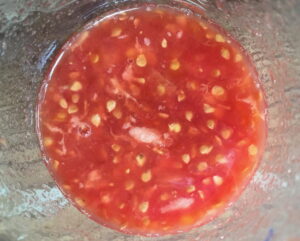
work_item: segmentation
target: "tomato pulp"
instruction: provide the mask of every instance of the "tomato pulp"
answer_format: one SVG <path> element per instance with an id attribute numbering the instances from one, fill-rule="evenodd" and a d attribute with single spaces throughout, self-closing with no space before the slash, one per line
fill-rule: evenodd
<path id="1" fill-rule="evenodd" d="M 233 201 L 249 181 L 258 164 L 264 148 L 266 130 L 264 97 L 259 85 L 255 70 L 249 59 L 237 42 L 217 26 L 199 18 L 188 16 L 174 9 L 160 7 L 142 8 L 117 13 L 93 22 L 67 42 L 54 60 L 46 75 L 41 91 L 38 106 L 38 130 L 41 144 L 47 166 L 63 192 L 75 205 L 96 221 L 111 228 L 128 233 L 147 235 L 160 235 L 185 231 L 208 222 Z"/>

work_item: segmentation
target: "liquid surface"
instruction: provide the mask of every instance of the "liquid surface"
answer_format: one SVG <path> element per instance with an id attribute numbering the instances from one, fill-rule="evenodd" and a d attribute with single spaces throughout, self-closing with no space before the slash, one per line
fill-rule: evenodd
<path id="1" fill-rule="evenodd" d="M 265 105 L 262 92 L 259 87 L 255 71 L 248 58 L 237 43 L 219 28 L 200 19 L 185 15 L 172 9 L 158 8 L 148 9 L 142 8 L 122 13 L 118 13 L 95 22 L 67 42 L 50 67 L 40 94 L 38 128 L 41 143 L 47 165 L 59 186 L 75 205 L 97 222 L 123 232 L 146 235 L 158 235 L 181 232 L 206 223 L 218 214 L 240 193 L 255 171 L 264 147 L 266 129 L 265 118 Z"/>

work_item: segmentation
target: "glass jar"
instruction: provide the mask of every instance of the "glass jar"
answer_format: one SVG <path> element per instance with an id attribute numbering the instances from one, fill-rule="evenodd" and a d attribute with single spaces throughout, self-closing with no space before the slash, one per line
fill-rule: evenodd
<path id="1" fill-rule="evenodd" d="M 111 0 L 83 0 L 79 1 L 69 0 L 33 0 L 21 1 L 9 0 L 0 5 L 0 184 L 0 241 L 24 240 L 29 241 L 101 241 L 124 241 L 151 240 L 162 241 L 231 240 L 248 241 L 259 240 L 263 241 L 280 240 L 293 241 L 300 240 L 300 212 L 299 208 L 300 190 L 300 147 L 300 83 L 300 5 L 298 0 L 267 0 L 263 1 L 241 0 Z M 55 184 L 42 161 L 35 128 L 35 110 L 38 90 L 49 62 L 69 36 L 95 17 L 110 12 L 138 6 L 142 4 L 162 4 L 178 8 L 187 13 L 204 16 L 220 25 L 239 41 L 250 55 L 257 69 L 268 102 L 268 136 L 267 149 L 259 167 L 251 182 L 237 201 L 227 208 L 225 212 L 212 222 L 189 232 L 177 235 L 152 238 L 125 235 L 98 225 L 89 219 L 68 203 Z"/>

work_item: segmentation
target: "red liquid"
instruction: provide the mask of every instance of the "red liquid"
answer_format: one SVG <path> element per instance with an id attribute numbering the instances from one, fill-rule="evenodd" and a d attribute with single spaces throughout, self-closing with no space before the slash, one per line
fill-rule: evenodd
<path id="1" fill-rule="evenodd" d="M 66 43 L 54 61 L 47 75 L 40 95 L 38 125 L 41 142 L 47 165 L 60 187 L 74 204 L 98 222 L 123 232 L 146 235 L 160 235 L 185 231 L 209 221 L 218 214 L 240 193 L 251 177 L 257 166 L 264 148 L 266 130 L 264 98 L 253 67 L 239 45 L 217 27 L 171 9 L 154 8 L 150 12 L 143 8 L 111 16 L 91 25 Z"/>

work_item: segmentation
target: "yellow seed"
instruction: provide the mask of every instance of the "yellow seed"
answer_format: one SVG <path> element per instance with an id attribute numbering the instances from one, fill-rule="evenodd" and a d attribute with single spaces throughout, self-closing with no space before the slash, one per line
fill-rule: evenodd
<path id="1" fill-rule="evenodd" d="M 107 101 L 106 106 L 106 108 L 108 112 L 112 112 L 116 107 L 117 105 L 116 101 L 112 100 L 108 100 L 110 101 Z"/>
<path id="2" fill-rule="evenodd" d="M 185 116 L 185 117 L 188 121 L 192 121 L 193 117 L 193 112 L 189 111 L 186 111 Z"/>
<path id="3" fill-rule="evenodd" d="M 213 176 L 213 181 L 215 184 L 215 185 L 219 186 L 223 184 L 223 178 L 219 176 L 215 175 L 217 176 Z"/>
<path id="4" fill-rule="evenodd" d="M 224 59 L 229 60 L 230 58 L 230 53 L 228 49 L 222 48 L 221 51 L 221 55 Z"/>
<path id="5" fill-rule="evenodd" d="M 144 54 L 139 54 L 141 55 L 138 55 L 137 59 L 136 57 L 136 62 L 137 66 L 141 67 L 145 67 L 147 64 L 147 60 Z"/>
<path id="6" fill-rule="evenodd" d="M 183 102 L 181 101 L 185 100 L 186 97 L 184 92 L 183 91 L 182 89 L 181 92 L 180 90 L 177 96 L 178 103 L 179 102 Z"/>
<path id="7" fill-rule="evenodd" d="M 145 84 L 146 83 L 146 79 L 144 78 L 137 78 L 137 81 L 141 84 Z"/>
<path id="8" fill-rule="evenodd" d="M 123 204 L 120 204 L 119 209 L 123 209 L 125 207 L 125 203 L 121 203 Z"/>
<path id="9" fill-rule="evenodd" d="M 202 73 L 204 72 L 203 68 L 199 67 L 198 70 L 201 74 Z"/>
<path id="10" fill-rule="evenodd" d="M 95 54 L 91 54 L 90 58 L 91 62 L 95 64 L 98 63 L 100 58 L 99 55 Z"/>
<path id="11" fill-rule="evenodd" d="M 218 154 L 216 157 L 216 162 L 220 164 L 226 164 L 228 161 L 224 155 Z"/>
<path id="12" fill-rule="evenodd" d="M 205 196 L 203 191 L 199 190 L 198 193 L 199 197 L 202 199 L 206 198 L 205 197 Z"/>
<path id="13" fill-rule="evenodd" d="M 127 181 L 125 184 L 125 190 L 129 191 L 133 189 L 135 185 L 136 184 L 132 181 Z"/>
<path id="14" fill-rule="evenodd" d="M 187 164 L 190 162 L 190 155 L 188 154 L 183 154 L 182 157 L 182 161 Z"/>
<path id="15" fill-rule="evenodd" d="M 225 91 L 223 87 L 219 86 L 214 86 L 211 91 L 212 95 L 216 96 L 220 96 L 224 95 Z"/>
<path id="16" fill-rule="evenodd" d="M 160 199 L 163 201 L 165 201 L 170 199 L 170 195 L 168 193 L 164 193 L 160 195 Z"/>
<path id="17" fill-rule="evenodd" d="M 101 123 L 101 116 L 98 114 L 96 114 L 91 117 L 91 122 L 94 126 L 99 127 L 99 126 Z"/>
<path id="18" fill-rule="evenodd" d="M 189 193 L 191 193 L 195 191 L 196 189 L 197 188 L 193 185 L 192 185 L 188 187 L 186 191 Z"/>
<path id="19" fill-rule="evenodd" d="M 142 213 L 146 213 L 148 210 L 149 206 L 149 202 L 143 202 L 139 205 L 139 209 Z"/>
<path id="20" fill-rule="evenodd" d="M 73 103 L 78 103 L 80 99 L 80 96 L 77 94 L 73 94 L 71 98 Z"/>
<path id="21" fill-rule="evenodd" d="M 153 147 L 153 151 L 161 155 L 164 155 L 165 154 L 163 150 L 159 148 L 155 147 L 154 149 Z"/>
<path id="22" fill-rule="evenodd" d="M 117 109 L 112 112 L 113 116 L 117 119 L 121 119 L 122 117 L 122 112 L 118 109 Z"/>
<path id="23" fill-rule="evenodd" d="M 118 157 L 114 157 L 112 161 L 114 164 L 115 164 L 119 163 L 119 158 Z"/>
<path id="24" fill-rule="evenodd" d="M 173 123 L 169 124 L 169 130 L 172 132 L 179 133 L 181 130 L 181 125 L 178 123 Z"/>
<path id="25" fill-rule="evenodd" d="M 108 204 L 111 200 L 111 198 L 108 194 L 101 197 L 101 202 L 105 204 Z"/>
<path id="26" fill-rule="evenodd" d="M 140 168 L 141 167 L 145 164 L 146 160 L 146 157 L 142 154 L 138 154 L 136 157 L 137 164 Z"/>
<path id="27" fill-rule="evenodd" d="M 115 28 L 112 30 L 111 37 L 117 37 L 121 35 L 122 31 L 122 29 L 117 27 L 118 28 Z"/>
<path id="28" fill-rule="evenodd" d="M 160 84 L 157 86 L 157 91 L 160 96 L 164 95 L 166 91 L 166 89 L 164 85 Z"/>
<path id="29" fill-rule="evenodd" d="M 257 155 L 258 151 L 257 147 L 253 144 L 252 144 L 248 147 L 248 151 L 249 155 L 253 156 Z"/>
<path id="30" fill-rule="evenodd" d="M 214 120 L 208 120 L 207 123 L 207 127 L 212 130 L 214 129 L 216 124 Z"/>
<path id="31" fill-rule="evenodd" d="M 199 162 L 197 166 L 198 171 L 204 171 L 208 168 L 208 164 L 205 162 Z"/>
<path id="32" fill-rule="evenodd" d="M 68 109 L 68 113 L 71 114 L 78 112 L 78 107 L 75 105 L 70 105 Z"/>
<path id="33" fill-rule="evenodd" d="M 130 174 L 131 170 L 129 168 L 125 170 L 126 175 L 127 174 Z"/>
<path id="34" fill-rule="evenodd" d="M 85 206 L 85 203 L 83 199 L 79 198 L 75 198 L 75 201 L 77 204 L 78 205 L 81 207 Z"/>
<path id="35" fill-rule="evenodd" d="M 223 129 L 221 132 L 221 136 L 226 140 L 229 139 L 232 135 L 233 134 L 233 130 L 229 128 L 225 128 L 227 129 Z"/>
<path id="36" fill-rule="evenodd" d="M 66 113 L 62 112 L 58 113 L 56 116 L 56 120 L 60 121 L 64 121 L 66 119 L 67 115 Z"/>
<path id="37" fill-rule="evenodd" d="M 54 142 L 52 138 L 48 137 L 45 137 L 43 141 L 44 146 L 47 147 L 51 146 Z"/>
<path id="38" fill-rule="evenodd" d="M 206 114 L 213 113 L 215 112 L 215 108 L 208 104 L 204 104 L 203 107 L 203 109 Z"/>
<path id="39" fill-rule="evenodd" d="M 59 100 L 59 104 L 61 108 L 66 109 L 68 108 L 68 104 L 66 100 L 66 99 L 63 98 Z"/>
<path id="40" fill-rule="evenodd" d="M 162 48 L 167 48 L 168 44 L 167 40 L 164 38 L 161 43 Z"/>
<path id="41" fill-rule="evenodd" d="M 117 144 L 113 144 L 111 147 L 115 152 L 119 152 L 121 148 L 121 146 Z"/>
<path id="42" fill-rule="evenodd" d="M 173 59 L 170 64 L 170 69 L 175 71 L 179 69 L 180 67 L 180 61 L 179 63 L 178 59 Z"/>
<path id="43" fill-rule="evenodd" d="M 197 84 L 194 82 L 187 82 L 186 86 L 187 86 L 188 89 L 192 90 L 196 90 L 197 88 Z"/>
<path id="44" fill-rule="evenodd" d="M 82 88 L 82 84 L 78 81 L 74 81 L 76 82 L 73 82 L 70 88 L 70 90 L 75 92 L 81 90 Z"/>
<path id="45" fill-rule="evenodd" d="M 215 69 L 214 71 L 213 69 L 212 75 L 213 77 L 217 77 L 221 76 L 221 71 L 219 69 Z"/>
<path id="46" fill-rule="evenodd" d="M 60 164 L 59 161 L 55 160 L 53 162 L 53 169 L 56 170 L 57 170 Z"/>
<path id="47" fill-rule="evenodd" d="M 216 141 L 219 146 L 222 146 L 223 144 L 223 143 L 220 137 L 216 135 L 215 138 Z"/>
<path id="48" fill-rule="evenodd" d="M 215 38 L 216 42 L 224 43 L 225 41 L 224 37 L 222 35 L 218 34 L 216 34 Z"/>
<path id="49" fill-rule="evenodd" d="M 212 151 L 213 147 L 214 146 L 208 145 L 202 145 L 199 150 L 200 153 L 204 155 L 207 154 L 208 154 Z"/>
<path id="50" fill-rule="evenodd" d="M 241 61 L 242 60 L 242 56 L 240 54 L 236 54 L 235 57 L 235 61 L 236 63 Z"/>
<path id="51" fill-rule="evenodd" d="M 149 170 L 147 171 L 143 173 L 142 172 L 141 179 L 142 181 L 146 183 L 147 182 L 149 182 L 152 178 L 152 174 L 151 170 Z"/>
<path id="52" fill-rule="evenodd" d="M 209 185 L 211 182 L 210 178 L 206 178 L 202 180 L 202 183 L 206 185 Z"/>
<path id="53" fill-rule="evenodd" d="M 164 119 L 165 119 L 169 118 L 169 114 L 163 113 L 159 113 L 158 116 Z"/>

